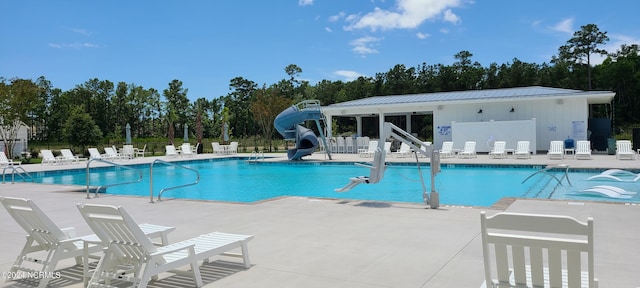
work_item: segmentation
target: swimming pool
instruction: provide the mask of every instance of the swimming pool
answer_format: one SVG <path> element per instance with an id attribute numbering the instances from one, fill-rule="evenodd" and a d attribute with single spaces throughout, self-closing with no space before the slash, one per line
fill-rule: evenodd
<path id="1" fill-rule="evenodd" d="M 369 174 L 368 169 L 356 166 L 351 163 L 319 162 L 262 162 L 251 164 L 241 158 L 185 161 L 184 165 L 198 170 L 201 178 L 199 184 L 164 192 L 163 198 L 181 198 L 250 203 L 285 196 L 419 203 L 423 203 L 420 176 L 415 164 L 390 163 L 383 180 L 376 184 L 362 184 L 345 193 L 338 193 L 333 190 L 349 183 L 349 177 Z M 442 205 L 490 206 L 504 197 L 605 201 L 640 203 L 639 195 L 624 200 L 576 194 L 585 189 L 597 185 L 613 185 L 632 191 L 637 190 L 633 183 L 586 181 L 588 177 L 599 173 L 592 170 L 572 171 L 569 175 L 572 187 L 564 180 L 562 185 L 548 175 L 537 174 L 522 184 L 522 180 L 544 167 L 538 166 L 508 165 L 485 165 L 442 165 L 442 171 L 436 176 L 435 185 Z M 164 165 L 154 165 L 153 185 L 155 198 L 160 189 L 186 184 L 195 181 L 196 177 L 192 171 Z M 35 173 L 35 183 L 86 185 L 86 169 Z M 137 171 L 109 168 L 91 168 L 91 185 L 96 186 L 134 180 L 138 177 Z M 133 165 L 144 175 L 142 182 L 132 184 L 107 188 L 107 194 L 134 195 L 149 197 L 149 165 Z M 426 190 L 430 191 L 430 169 L 427 164 L 421 164 Z M 559 169 L 550 171 L 559 178 L 564 174 L 564 170 Z"/>

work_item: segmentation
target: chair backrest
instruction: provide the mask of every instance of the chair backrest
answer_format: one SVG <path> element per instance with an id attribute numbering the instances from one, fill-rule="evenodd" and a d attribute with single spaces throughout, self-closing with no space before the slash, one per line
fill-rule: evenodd
<path id="1" fill-rule="evenodd" d="M 75 155 L 73 153 L 70 149 L 60 149 L 62 156 L 66 159 L 75 159 Z"/>
<path id="2" fill-rule="evenodd" d="M 77 204 L 81 214 L 94 233 L 98 236 L 103 243 L 107 244 L 112 253 L 125 264 L 129 261 L 138 262 L 149 257 L 150 254 L 157 250 L 151 241 L 144 233 L 129 214 L 123 208 L 109 205 L 85 204 Z"/>
<path id="3" fill-rule="evenodd" d="M 446 141 L 442 143 L 442 147 L 440 151 L 443 152 L 448 153 L 452 152 L 453 148 L 453 142 L 449 141 Z"/>
<path id="4" fill-rule="evenodd" d="M 376 150 L 378 145 L 378 141 L 376 140 L 370 140 L 368 143 L 368 149 L 367 151 L 371 153 L 375 153 Z"/>
<path id="5" fill-rule="evenodd" d="M 490 283 L 507 283 L 511 280 L 515 282 L 515 286 L 530 287 L 544 287 L 545 280 L 552 287 L 581 287 L 581 282 L 584 272 L 588 273 L 589 287 L 595 287 L 593 252 L 593 218 L 588 218 L 587 223 L 580 222 L 573 218 L 567 216 L 509 213 L 503 212 L 488 217 L 484 211 L 481 214 L 481 232 L 484 260 L 486 285 L 491 288 Z M 528 276 L 527 270 L 531 270 Z"/>
<path id="6" fill-rule="evenodd" d="M 42 151 L 41 149 L 41 153 L 44 160 L 55 160 L 55 157 L 52 151 L 47 149 L 43 149 Z"/>
<path id="7" fill-rule="evenodd" d="M 385 153 L 389 153 L 392 151 L 390 151 L 392 143 L 393 142 L 386 141 L 384 144 L 384 149 Z"/>
<path id="8" fill-rule="evenodd" d="M 234 151 L 238 151 L 237 150 L 239 143 L 234 141 L 235 142 L 230 142 L 230 150 Z"/>
<path id="9" fill-rule="evenodd" d="M 563 149 L 567 147 L 563 142 L 564 141 L 551 141 L 550 143 L 550 147 L 549 152 L 552 153 L 564 153 Z M 568 148 L 566 149 L 570 149 L 572 148 Z"/>
<path id="10" fill-rule="evenodd" d="M 376 150 L 374 158 L 373 165 L 371 168 L 369 179 L 369 183 L 376 183 L 380 181 L 384 177 L 384 173 L 386 169 L 385 159 L 386 153 L 385 151 L 377 147 Z"/>
<path id="11" fill-rule="evenodd" d="M 111 147 L 105 147 L 104 149 L 106 154 L 110 156 L 117 156 L 117 154 L 116 150 L 115 150 Z"/>
<path id="12" fill-rule="evenodd" d="M 96 149 L 98 148 L 88 148 L 89 154 L 90 154 L 90 158 L 95 159 L 100 159 L 102 158 L 100 152 Z"/>
<path id="13" fill-rule="evenodd" d="M 516 150 L 517 152 L 526 153 L 530 152 L 529 150 L 530 142 L 528 141 L 518 141 L 517 143 Z"/>
<path id="14" fill-rule="evenodd" d="M 494 153 L 501 153 L 505 152 L 506 146 L 506 142 L 504 141 L 495 141 L 494 143 L 494 147 L 493 149 Z"/>
<path id="15" fill-rule="evenodd" d="M 577 141 L 576 146 L 576 153 L 590 153 L 591 149 L 590 141 Z"/>
<path id="16" fill-rule="evenodd" d="M 181 146 L 181 150 L 183 154 L 192 154 L 192 151 L 190 143 L 183 143 Z"/>
<path id="17" fill-rule="evenodd" d="M 222 149 L 219 143 L 220 142 L 212 142 L 212 147 L 214 152 L 222 151 Z"/>
<path id="18" fill-rule="evenodd" d="M 631 141 L 627 140 L 619 140 L 617 141 L 616 142 L 616 148 L 618 153 L 628 153 L 632 152 L 632 148 Z"/>
<path id="19" fill-rule="evenodd" d="M 7 211 L 14 219 L 26 232 L 32 238 L 45 249 L 50 249 L 55 246 L 60 244 L 60 241 L 69 239 L 56 224 L 31 200 L 27 199 L 6 197 L 0 197 L 0 201 Z"/>
<path id="20" fill-rule="evenodd" d="M 463 152 L 475 152 L 476 142 L 474 141 L 467 141 L 464 143 Z"/>
<path id="21" fill-rule="evenodd" d="M 173 154 L 177 154 L 176 150 L 174 145 L 167 145 L 165 146 L 166 152 L 166 154 L 169 155 Z"/>
<path id="22" fill-rule="evenodd" d="M 123 154 L 128 155 L 133 155 L 134 151 L 133 145 L 123 145 Z"/>
<path id="23" fill-rule="evenodd" d="M 399 152 L 409 152 L 411 151 L 411 147 L 407 144 L 404 142 L 402 142 L 400 148 L 399 147 Z"/>

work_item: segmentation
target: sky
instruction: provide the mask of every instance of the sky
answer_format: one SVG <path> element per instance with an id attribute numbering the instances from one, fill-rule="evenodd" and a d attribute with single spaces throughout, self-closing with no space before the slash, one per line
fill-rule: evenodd
<path id="1" fill-rule="evenodd" d="M 323 80 L 350 81 L 360 76 L 374 77 L 376 73 L 386 72 L 398 64 L 416 68 L 423 63 L 452 65 L 456 53 L 466 50 L 474 55 L 470 58 L 487 68 L 491 63 L 503 64 L 512 63 L 515 58 L 530 63 L 546 64 L 582 25 L 595 24 L 611 39 L 604 48 L 614 53 L 623 44 L 640 44 L 640 1 L 547 0 L 522 1 L 504 0 L 191 0 L 176 1 L 96 0 L 91 1 L 71 0 L 48 1 L 40 0 L 0 0 L 0 77 L 34 79 L 43 76 L 55 87 L 67 91 L 93 78 L 136 85 L 163 91 L 173 79 L 181 80 L 191 101 L 200 98 L 212 99 L 229 94 L 230 79 L 241 77 L 268 86 L 288 77 L 284 68 L 292 63 L 303 69 L 298 78 L 314 85 Z"/>

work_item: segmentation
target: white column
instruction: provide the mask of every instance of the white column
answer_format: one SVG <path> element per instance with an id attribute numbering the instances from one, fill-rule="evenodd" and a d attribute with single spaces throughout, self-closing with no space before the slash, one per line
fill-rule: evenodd
<path id="1" fill-rule="evenodd" d="M 356 131 L 358 136 L 365 136 L 363 135 L 362 134 L 362 116 L 356 116 L 357 127 L 357 131 Z"/>
<path id="2" fill-rule="evenodd" d="M 379 114 L 379 136 L 380 142 L 384 142 L 385 139 L 383 138 L 384 136 L 384 127 L 385 117 L 384 112 L 380 111 Z"/>
<path id="3" fill-rule="evenodd" d="M 407 131 L 410 135 L 412 131 L 411 123 L 411 120 L 412 114 L 406 114 L 405 118 L 406 124 L 406 133 Z"/>

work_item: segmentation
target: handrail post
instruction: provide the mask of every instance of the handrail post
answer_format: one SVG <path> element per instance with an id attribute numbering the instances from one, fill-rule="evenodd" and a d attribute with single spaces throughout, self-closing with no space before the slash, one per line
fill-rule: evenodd
<path id="1" fill-rule="evenodd" d="M 153 196 L 153 168 L 155 161 L 155 159 L 150 165 L 150 178 L 149 182 L 150 192 L 150 203 L 154 203 Z"/>

